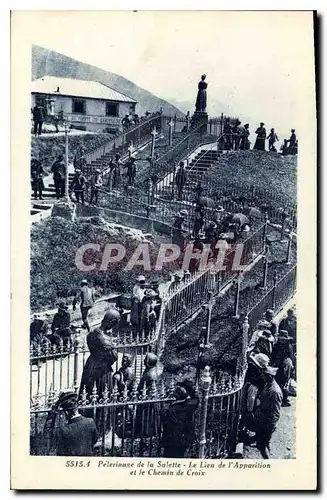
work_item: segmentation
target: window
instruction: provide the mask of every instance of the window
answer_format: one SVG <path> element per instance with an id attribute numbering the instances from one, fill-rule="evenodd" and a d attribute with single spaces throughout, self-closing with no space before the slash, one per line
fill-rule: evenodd
<path id="1" fill-rule="evenodd" d="M 73 111 L 71 112 L 78 114 L 86 114 L 86 101 L 81 99 L 73 99 Z"/>
<path id="2" fill-rule="evenodd" d="M 109 102 L 106 102 L 106 116 L 112 116 L 116 117 L 119 116 L 118 109 L 119 109 L 119 105 L 118 104 L 114 104 Z"/>

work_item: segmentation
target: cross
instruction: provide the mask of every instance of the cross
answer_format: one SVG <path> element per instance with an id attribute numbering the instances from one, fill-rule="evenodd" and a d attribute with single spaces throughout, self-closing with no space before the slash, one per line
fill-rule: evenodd
<path id="1" fill-rule="evenodd" d="M 173 130 L 174 122 L 172 118 L 171 118 L 169 122 L 168 121 L 169 131 L 169 146 L 172 146 Z"/>
<path id="2" fill-rule="evenodd" d="M 128 150 L 129 157 L 130 159 L 132 155 L 134 150 L 133 142 L 132 140 L 128 148 Z"/>
<path id="3" fill-rule="evenodd" d="M 187 131 L 189 131 L 190 125 L 190 112 L 188 111 L 186 115 L 186 123 Z"/>
<path id="4" fill-rule="evenodd" d="M 156 126 L 154 126 L 151 132 L 152 138 L 151 154 L 151 158 L 154 158 L 155 140 L 155 139 L 158 134 L 158 132 L 156 130 Z"/>

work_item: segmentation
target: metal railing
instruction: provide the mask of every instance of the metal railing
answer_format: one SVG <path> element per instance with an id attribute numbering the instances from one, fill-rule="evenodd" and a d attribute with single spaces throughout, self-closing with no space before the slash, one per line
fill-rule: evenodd
<path id="1" fill-rule="evenodd" d="M 111 393 L 106 386 L 100 395 L 95 388 L 89 397 L 84 390 L 79 396 L 78 405 L 79 412 L 94 419 L 98 430 L 98 440 L 94 447 L 94 455 L 105 456 L 152 457 L 167 456 L 163 439 L 163 432 L 166 420 L 166 411 L 174 400 L 175 383 L 173 379 L 169 382 L 160 381 L 141 386 L 135 382 L 129 387 L 119 388 L 116 382 Z M 190 424 L 187 447 L 189 457 L 227 458 L 232 456 L 236 446 L 241 394 L 244 379 L 222 372 L 211 381 L 209 368 L 206 367 L 195 393 L 194 412 Z M 58 431 L 65 417 L 59 411 L 56 416 L 50 411 L 56 396 L 53 392 L 44 407 L 37 402 L 31 409 L 30 442 L 30 454 L 35 455 L 50 455 L 57 454 L 58 446 Z"/>
<path id="2" fill-rule="evenodd" d="M 122 155 L 127 153 L 132 142 L 134 149 L 145 143 L 151 139 L 151 131 L 155 126 L 159 132 L 161 130 L 162 114 L 159 112 L 154 114 L 147 118 L 143 119 L 138 125 L 131 126 L 130 128 L 126 129 L 122 132 L 118 133 L 104 145 L 85 155 L 86 164 L 89 165 L 93 164 L 102 157 L 108 154 L 114 154 L 119 151 Z"/>
<path id="3" fill-rule="evenodd" d="M 250 328 L 249 329 L 249 341 L 258 324 L 258 322 L 264 318 L 264 313 L 269 309 L 274 310 L 275 316 L 294 295 L 296 291 L 296 278 L 297 266 L 295 265 L 283 276 L 278 281 L 277 274 L 274 275 L 274 280 L 273 285 L 265 294 L 247 313 L 248 320 Z"/>

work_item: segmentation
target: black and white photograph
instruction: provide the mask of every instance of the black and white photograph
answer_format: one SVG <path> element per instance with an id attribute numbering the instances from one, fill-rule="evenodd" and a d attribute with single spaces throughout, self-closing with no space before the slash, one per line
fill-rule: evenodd
<path id="1" fill-rule="evenodd" d="M 251 467 L 266 469 L 279 460 L 297 461 L 298 399 L 303 348 L 300 344 L 305 337 L 297 295 L 297 268 L 306 252 L 298 254 L 300 216 L 299 166 L 308 128 L 312 127 L 310 177 L 315 178 L 314 12 L 307 11 L 235 12 L 211 11 L 38 11 L 32 14 L 40 27 L 30 35 L 29 88 L 24 89 L 28 111 L 26 126 L 29 154 L 20 167 L 31 173 L 23 193 L 28 201 L 29 263 L 29 344 L 27 348 L 29 396 L 29 456 L 63 457 L 66 469 L 80 467 L 87 475 L 95 457 L 99 467 L 109 467 L 113 457 L 120 468 L 130 467 L 128 459 L 160 459 L 147 476 L 173 476 L 177 467 L 184 469 L 184 479 L 205 475 L 205 469 L 232 463 L 234 468 Z M 303 118 L 302 98 L 307 93 L 309 113 Z M 23 19 L 28 27 L 29 11 L 21 21 L 17 12 L 17 31 Z M 28 338 L 27 326 L 18 335 Z M 309 60 L 305 76 L 304 59 Z"/>

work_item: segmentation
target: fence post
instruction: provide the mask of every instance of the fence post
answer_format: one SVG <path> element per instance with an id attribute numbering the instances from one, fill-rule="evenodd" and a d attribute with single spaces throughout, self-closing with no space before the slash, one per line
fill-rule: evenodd
<path id="1" fill-rule="evenodd" d="M 211 346 L 210 341 L 209 343 L 210 337 L 211 321 L 212 309 L 214 305 L 215 301 L 212 290 L 208 292 L 209 296 L 209 300 L 207 305 L 205 306 L 207 311 L 206 324 L 206 332 L 204 346 L 206 348 L 210 348 Z"/>
<path id="2" fill-rule="evenodd" d="M 248 314 L 246 314 L 244 321 L 242 325 L 242 348 L 241 355 L 238 359 L 237 366 L 237 371 L 238 375 L 242 375 L 244 371 L 246 363 L 246 353 L 249 339 L 248 338 L 248 333 L 250 325 L 249 324 L 248 318 Z"/>
<path id="3" fill-rule="evenodd" d="M 74 342 L 74 389 L 76 393 L 78 392 L 79 384 L 78 371 L 79 353 L 80 339 L 79 334 L 80 336 L 80 332 L 78 329 L 76 332 L 76 336 Z"/>
<path id="4" fill-rule="evenodd" d="M 276 294 L 277 276 L 277 271 L 274 271 L 273 280 L 273 286 L 272 303 L 272 309 L 275 310 L 276 304 Z"/>
<path id="5" fill-rule="evenodd" d="M 200 424 L 200 429 L 199 452 L 199 458 L 205 458 L 206 431 L 207 412 L 208 406 L 209 393 L 211 382 L 210 371 L 209 366 L 206 366 L 203 371 L 201 378 L 201 390 L 202 394 L 201 401 Z"/>
<path id="6" fill-rule="evenodd" d="M 238 273 L 236 280 L 236 290 L 234 302 L 234 312 L 233 316 L 234 318 L 238 318 L 239 316 L 238 311 L 239 305 L 240 283 L 241 285 L 241 273 L 239 270 Z"/>
<path id="7" fill-rule="evenodd" d="M 287 218 L 285 211 L 285 209 L 282 215 L 283 218 L 282 223 L 281 234 L 280 241 L 282 242 L 286 241 L 285 238 L 285 230 Z"/>
<path id="8" fill-rule="evenodd" d="M 286 264 L 290 265 L 291 253 L 291 249 L 293 236 L 292 229 L 291 227 L 290 230 L 288 237 L 287 255 L 286 258 Z"/>
<path id="9" fill-rule="evenodd" d="M 264 265 L 263 279 L 262 283 L 261 288 L 265 290 L 267 286 L 267 275 L 268 271 L 269 253 L 269 249 L 268 245 L 265 245 Z"/>
<path id="10" fill-rule="evenodd" d="M 168 121 L 169 133 L 169 146 L 170 148 L 173 144 L 173 130 L 174 122 L 172 118 L 171 118 L 169 122 Z"/>
<path id="11" fill-rule="evenodd" d="M 264 218 L 265 222 L 264 222 L 263 239 L 263 245 L 267 244 L 266 243 L 267 235 L 268 219 L 268 215 L 269 214 L 265 213 L 265 217 Z"/>

